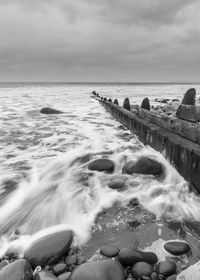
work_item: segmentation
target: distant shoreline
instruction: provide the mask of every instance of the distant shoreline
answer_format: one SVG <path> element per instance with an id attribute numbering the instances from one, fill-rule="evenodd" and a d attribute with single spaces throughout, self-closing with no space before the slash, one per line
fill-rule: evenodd
<path id="1" fill-rule="evenodd" d="M 33 81 L 34 82 L 28 81 L 30 82 L 24 81 L 26 82 L 20 81 L 22 82 L 6 81 L 0 81 L 0 86 L 3 85 L 9 84 L 10 85 L 22 85 L 20 84 L 30 85 L 34 84 L 35 85 L 55 85 L 59 84 L 74 85 L 95 85 L 93 86 L 100 85 L 104 85 L 108 86 L 119 85 L 117 86 L 124 85 L 128 85 L 132 86 L 143 85 L 143 86 L 147 85 L 200 85 L 200 82 L 58 82 L 49 82 L 43 81 L 39 82 Z"/>

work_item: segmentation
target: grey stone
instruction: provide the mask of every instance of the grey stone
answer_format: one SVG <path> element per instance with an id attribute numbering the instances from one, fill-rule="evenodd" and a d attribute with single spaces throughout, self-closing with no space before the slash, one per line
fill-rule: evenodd
<path id="1" fill-rule="evenodd" d="M 72 243 L 73 237 L 72 231 L 68 230 L 63 230 L 61 231 L 50 234 L 38 239 L 31 244 L 30 245 L 26 250 L 24 254 L 24 258 L 28 260 L 33 268 L 37 266 L 39 266 L 44 267 L 47 263 L 50 264 L 56 264 L 64 254 L 65 256 L 69 250 Z"/>
<path id="2" fill-rule="evenodd" d="M 3 267 L 0 272 L 0 280 L 31 280 L 33 275 L 33 273 L 30 265 L 26 260 L 22 259 L 18 260 L 17 260 Z"/>
<path id="3" fill-rule="evenodd" d="M 100 172 L 104 171 L 107 172 L 113 172 L 114 170 L 115 165 L 113 161 L 112 160 L 101 158 L 103 159 L 98 159 L 93 161 L 89 163 L 88 168 L 91 170 L 100 171 Z"/>
<path id="4" fill-rule="evenodd" d="M 125 275 L 124 271 L 122 267 L 117 261 L 108 259 L 108 260 L 99 261 L 90 263 L 85 263 L 81 265 L 71 274 L 70 279 L 71 280 L 123 280 L 125 279 Z"/>
<path id="5" fill-rule="evenodd" d="M 40 111 L 40 113 L 45 114 L 62 114 L 63 112 L 59 110 L 53 108 L 47 107 L 43 107 Z"/>

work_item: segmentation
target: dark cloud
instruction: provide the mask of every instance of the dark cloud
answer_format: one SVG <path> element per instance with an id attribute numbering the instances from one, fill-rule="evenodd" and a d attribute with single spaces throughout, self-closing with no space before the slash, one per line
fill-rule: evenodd
<path id="1" fill-rule="evenodd" d="M 64 0 L 1 0 L 0 5 L 0 74 L 1 80 L 22 80 L 99 81 L 143 81 L 147 81 L 191 80 L 199 80 L 200 66 L 198 62 L 198 52 L 200 45 L 200 20 L 198 14 L 200 6 L 199 1 L 177 0 L 162 1 L 158 0 L 78 0 L 74 1 Z"/>

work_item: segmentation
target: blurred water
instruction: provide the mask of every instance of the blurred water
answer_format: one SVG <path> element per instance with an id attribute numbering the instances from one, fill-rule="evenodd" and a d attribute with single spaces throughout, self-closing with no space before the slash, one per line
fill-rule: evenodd
<path id="1" fill-rule="evenodd" d="M 0 247 L 3 247 L 14 230 L 19 229 L 23 236 L 29 236 L 25 243 L 29 240 L 31 235 L 41 230 L 61 225 L 72 228 L 76 231 L 81 242 L 85 242 L 90 235 L 92 225 L 98 213 L 103 209 L 111 206 L 116 200 L 126 205 L 131 197 L 138 197 L 141 203 L 159 218 L 163 216 L 178 220 L 187 219 L 200 221 L 199 204 L 199 198 L 189 192 L 187 184 L 184 180 L 164 158 L 161 154 L 148 147 L 144 147 L 133 134 L 122 128 L 91 94 L 94 89 L 104 97 L 118 98 L 121 104 L 125 97 L 129 97 L 131 102 L 140 103 L 144 97 L 149 97 L 153 101 L 156 97 L 182 98 L 183 94 L 191 85 L 141 85 L 100 85 L 36 84 L 0 84 L 0 119 L 1 123 L 0 138 L 0 234 L 8 236 L 1 241 Z M 147 155 L 156 159 L 162 163 L 165 168 L 165 178 L 160 181 L 151 176 L 137 175 L 125 175 L 127 187 L 124 191 L 120 192 L 108 188 L 108 183 L 111 178 L 122 173 L 122 166 L 129 160 L 135 160 L 142 155 Z M 112 159 L 116 165 L 114 175 L 88 171 L 88 160 L 97 159 L 103 157 Z M 39 111 L 44 105 L 64 111 L 64 114 L 54 115 L 42 115 Z M 200 85 L 192 85 L 200 92 Z"/>

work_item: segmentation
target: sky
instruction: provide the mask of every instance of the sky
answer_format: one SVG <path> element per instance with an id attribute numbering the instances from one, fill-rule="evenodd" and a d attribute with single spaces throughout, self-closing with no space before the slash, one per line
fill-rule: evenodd
<path id="1" fill-rule="evenodd" d="M 70 0 L 0 0 L 0 81 L 73 82 L 200 82 L 200 0 L 194 0 Z"/>

